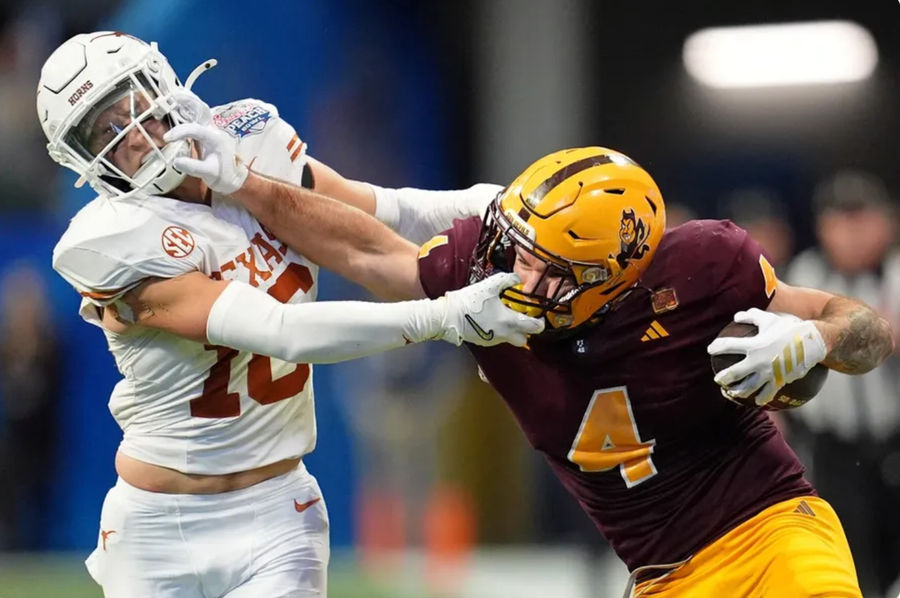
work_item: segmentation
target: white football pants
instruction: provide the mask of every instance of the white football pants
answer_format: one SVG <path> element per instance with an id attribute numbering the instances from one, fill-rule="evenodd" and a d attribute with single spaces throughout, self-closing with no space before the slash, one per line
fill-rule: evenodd
<path id="1" fill-rule="evenodd" d="M 326 572 L 330 553 L 328 515 L 319 485 L 302 464 L 297 469 L 245 489 L 213 495 L 177 495 L 148 492 L 129 485 L 120 479 L 108 493 L 103 505 L 97 547 L 86 561 L 89 573 L 102 586 L 105 598 L 301 598 L 326 596 Z"/>

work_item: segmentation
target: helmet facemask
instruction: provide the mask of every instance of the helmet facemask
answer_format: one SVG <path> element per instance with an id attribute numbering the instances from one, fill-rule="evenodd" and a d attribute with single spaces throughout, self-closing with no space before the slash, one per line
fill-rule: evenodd
<path id="1" fill-rule="evenodd" d="M 81 168 L 82 180 L 88 180 L 97 191 L 126 196 L 139 189 L 151 194 L 164 194 L 176 188 L 184 179 L 184 174 L 170 166 L 174 157 L 190 155 L 190 143 L 184 140 L 159 147 L 145 125 L 150 118 L 161 121 L 167 130 L 181 121 L 177 113 L 171 109 L 155 81 L 141 72 L 132 72 L 86 112 L 77 124 L 69 129 L 62 142 Z M 114 163 L 110 155 L 135 130 L 145 139 L 149 149 L 137 171 L 129 175 Z"/>
<path id="2" fill-rule="evenodd" d="M 500 272 L 513 272 L 518 250 L 526 252 L 546 265 L 530 292 L 526 292 L 520 284 L 504 289 L 499 296 L 510 308 L 532 317 L 545 318 L 549 324 L 545 334 L 562 329 L 568 329 L 573 323 L 572 303 L 579 295 L 609 279 L 613 273 L 595 264 L 582 264 L 556 256 L 536 243 L 529 235 L 527 230 L 519 229 L 500 209 L 498 200 L 489 204 L 475 252 L 470 283 Z M 559 281 L 548 295 L 539 290 L 548 289 L 551 278 Z M 604 307 L 597 315 L 604 313 L 609 307 Z"/>
<path id="3" fill-rule="evenodd" d="M 167 144 L 163 143 L 158 123 L 165 129 L 186 122 L 178 110 L 173 94 L 182 84 L 155 42 L 148 43 L 121 32 L 95 32 L 76 35 L 57 48 L 43 65 L 36 99 L 39 120 L 48 140 L 47 149 L 52 159 L 79 174 L 77 188 L 87 182 L 101 195 L 123 197 L 139 192 L 164 195 L 179 186 L 186 176 L 172 167 L 175 157 L 191 155 L 191 142 L 183 140 Z M 134 143 L 138 134 L 146 141 L 148 150 L 136 166 L 133 154 L 128 154 L 129 165 L 122 164 L 121 156 L 114 156 L 117 145 L 124 141 Z M 198 75 L 216 64 L 210 59 L 195 70 L 187 80 L 187 90 Z M 150 127 L 151 119 L 159 121 Z"/>

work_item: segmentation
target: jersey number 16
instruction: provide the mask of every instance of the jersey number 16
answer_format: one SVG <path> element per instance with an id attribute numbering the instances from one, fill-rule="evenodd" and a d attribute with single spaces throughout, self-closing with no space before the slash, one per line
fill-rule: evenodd
<path id="1" fill-rule="evenodd" d="M 228 347 L 206 345 L 205 349 L 217 351 L 217 361 L 210 369 L 207 377 L 204 382 L 202 395 L 190 401 L 191 416 L 209 418 L 220 418 L 235 417 L 241 415 L 240 393 L 228 391 L 231 374 L 232 359 L 240 352 Z M 248 396 L 259 404 L 265 405 L 277 402 L 294 396 L 302 391 L 310 375 L 310 368 L 308 364 L 297 364 L 293 371 L 277 379 L 273 379 L 270 357 L 254 353 L 248 364 L 247 380 Z M 289 299 L 299 290 L 308 291 L 312 284 L 312 277 L 307 267 L 291 262 L 267 292 L 283 303 Z"/>

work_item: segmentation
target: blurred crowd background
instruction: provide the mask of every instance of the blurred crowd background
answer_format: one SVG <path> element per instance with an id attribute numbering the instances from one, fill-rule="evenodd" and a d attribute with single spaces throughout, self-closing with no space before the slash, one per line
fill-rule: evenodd
<path id="1" fill-rule="evenodd" d="M 602 0 L 275 0 L 202 2 L 186 0 L 1 0 L 0 5 L 0 597 L 100 596 L 79 564 L 95 543 L 102 497 L 115 480 L 112 458 L 120 436 L 105 404 L 118 375 L 102 335 L 77 318 L 78 297 L 50 268 L 51 249 L 73 214 L 92 196 L 47 157 L 33 105 L 41 64 L 57 45 L 77 32 L 115 28 L 158 43 L 182 78 L 199 62 L 214 56 L 220 63 L 194 87 L 211 105 L 251 96 L 274 103 L 309 145 L 309 152 L 348 176 L 388 186 L 456 188 L 484 181 L 504 184 L 537 157 L 563 147 L 604 144 L 632 156 L 654 176 L 668 204 L 670 226 L 690 218 L 731 218 L 761 242 L 785 281 L 860 297 L 881 311 L 900 331 L 900 253 L 897 248 L 900 116 L 900 6 L 892 0 L 823 0 L 661 3 Z M 576 503 L 563 492 L 464 352 L 432 343 L 357 362 L 316 368 L 319 444 L 307 464 L 324 488 L 332 520 L 333 596 L 618 596 L 625 573 Z M 822 495 L 834 505 L 847 530 L 865 597 L 897 596 L 900 573 L 900 362 L 895 355 L 877 371 L 855 379 L 834 373 L 816 401 L 778 419 Z M 874 72 L 854 82 L 734 89 L 711 88 L 691 76 L 683 63 L 683 45 L 692 32 L 711 27 L 840 19 L 868 30 L 879 55 Z M 322 299 L 363 298 L 363 291 L 327 273 L 320 278 Z"/>

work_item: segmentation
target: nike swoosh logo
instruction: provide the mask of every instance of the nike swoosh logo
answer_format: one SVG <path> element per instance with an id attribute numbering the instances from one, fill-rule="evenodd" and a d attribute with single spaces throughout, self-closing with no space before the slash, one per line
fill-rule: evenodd
<path id="1" fill-rule="evenodd" d="M 294 499 L 294 504 L 295 510 L 299 513 L 301 513 L 308 509 L 308 508 L 321 500 L 321 497 L 319 497 L 306 502 L 301 503 Z"/>
<path id="2" fill-rule="evenodd" d="M 494 337 L 494 330 L 485 331 L 468 313 L 464 316 L 466 320 L 475 331 L 477 335 L 481 338 L 486 341 L 491 341 Z"/>

